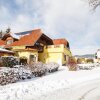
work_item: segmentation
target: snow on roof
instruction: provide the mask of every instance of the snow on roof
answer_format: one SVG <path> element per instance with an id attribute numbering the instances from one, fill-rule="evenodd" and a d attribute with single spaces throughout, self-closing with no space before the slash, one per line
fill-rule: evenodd
<path id="1" fill-rule="evenodd" d="M 14 33 L 11 34 L 11 35 L 13 38 L 20 39 L 20 36 L 19 36 Z"/>
<path id="2" fill-rule="evenodd" d="M 13 51 L 8 50 L 1 48 L 0 47 L 0 52 L 2 52 L 13 53 Z"/>

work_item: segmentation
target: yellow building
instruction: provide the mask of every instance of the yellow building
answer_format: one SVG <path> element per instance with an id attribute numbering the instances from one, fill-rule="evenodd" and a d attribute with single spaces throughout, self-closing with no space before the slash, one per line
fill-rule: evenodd
<path id="1" fill-rule="evenodd" d="M 6 46 L 6 48 L 14 51 L 15 52 L 15 56 L 17 56 L 22 60 L 29 64 L 33 63 L 34 62 L 41 61 L 45 63 L 52 62 L 56 62 L 61 65 L 63 65 L 67 63 L 68 59 L 68 57 L 72 56 L 69 45 L 69 42 L 65 39 L 55 39 L 53 40 L 44 34 L 42 32 L 40 29 L 36 29 L 36 30 L 29 31 L 17 33 L 16 32 L 13 36 L 11 33 L 6 35 L 3 38 L 2 36 L 2 41 L 5 41 L 2 43 L 5 48 Z"/>
<path id="2" fill-rule="evenodd" d="M 41 61 L 45 63 L 51 62 L 55 62 L 61 65 L 66 65 L 66 64 L 68 61 L 68 57 L 72 56 L 69 46 L 69 44 L 67 40 L 63 39 L 56 39 L 54 40 L 53 41 L 53 45 L 49 45 L 44 47 L 44 52 L 40 53 L 39 54 L 40 61 Z"/>

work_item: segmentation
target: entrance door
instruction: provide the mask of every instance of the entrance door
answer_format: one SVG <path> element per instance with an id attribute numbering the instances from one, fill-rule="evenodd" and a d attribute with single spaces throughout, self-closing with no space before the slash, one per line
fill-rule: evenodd
<path id="1" fill-rule="evenodd" d="M 30 55 L 30 61 L 29 61 L 31 65 L 33 62 L 36 62 L 36 56 L 34 55 Z"/>

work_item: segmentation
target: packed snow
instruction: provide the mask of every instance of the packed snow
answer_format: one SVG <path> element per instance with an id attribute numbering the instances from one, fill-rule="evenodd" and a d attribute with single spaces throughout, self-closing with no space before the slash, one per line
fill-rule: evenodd
<path id="1" fill-rule="evenodd" d="M 62 95 L 62 98 L 66 96 L 70 96 L 71 91 L 71 87 L 74 85 L 80 84 L 85 82 L 94 80 L 99 79 L 100 79 L 100 68 L 98 67 L 92 70 L 84 70 L 72 71 L 68 71 L 68 68 L 65 66 L 66 67 L 60 66 L 59 70 L 57 72 L 48 74 L 44 76 L 36 78 L 33 78 L 29 80 L 26 80 L 11 84 L 3 86 L 0 86 L 0 100 L 51 100 L 49 99 L 53 100 L 61 100 L 60 98 Z M 64 100 L 66 99 L 61 99 Z M 48 99 L 46 99 L 47 97 Z M 56 98 L 53 98 L 54 97 Z"/>

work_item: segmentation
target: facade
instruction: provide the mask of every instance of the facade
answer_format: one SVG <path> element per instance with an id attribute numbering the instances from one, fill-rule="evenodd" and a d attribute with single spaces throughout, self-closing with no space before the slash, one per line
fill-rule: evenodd
<path id="1" fill-rule="evenodd" d="M 66 65 L 66 64 L 68 61 L 68 57 L 72 56 L 72 55 L 69 48 L 68 48 L 66 44 L 65 46 L 65 44 L 60 42 L 59 44 L 55 44 L 46 46 L 44 48 L 44 52 L 40 53 L 39 54 L 40 61 L 44 62 L 45 63 L 51 62 L 55 62 L 61 65 Z M 57 38 L 57 41 L 62 41 L 65 39 L 60 39 L 58 40 Z"/>
<path id="2" fill-rule="evenodd" d="M 21 59 L 25 59 L 28 64 L 30 64 L 34 62 L 41 61 L 45 63 L 52 62 L 56 62 L 60 64 L 61 65 L 63 65 L 67 63 L 69 55 L 70 56 L 72 56 L 69 45 L 69 42 L 67 40 L 63 39 L 55 39 L 53 40 L 47 36 L 43 33 L 42 32 L 40 29 L 36 29 L 36 30 L 27 31 L 18 33 L 8 33 L 3 36 L 0 41 L 0 46 L 7 49 L 11 50 L 15 52 L 15 56 L 17 56 Z"/>

